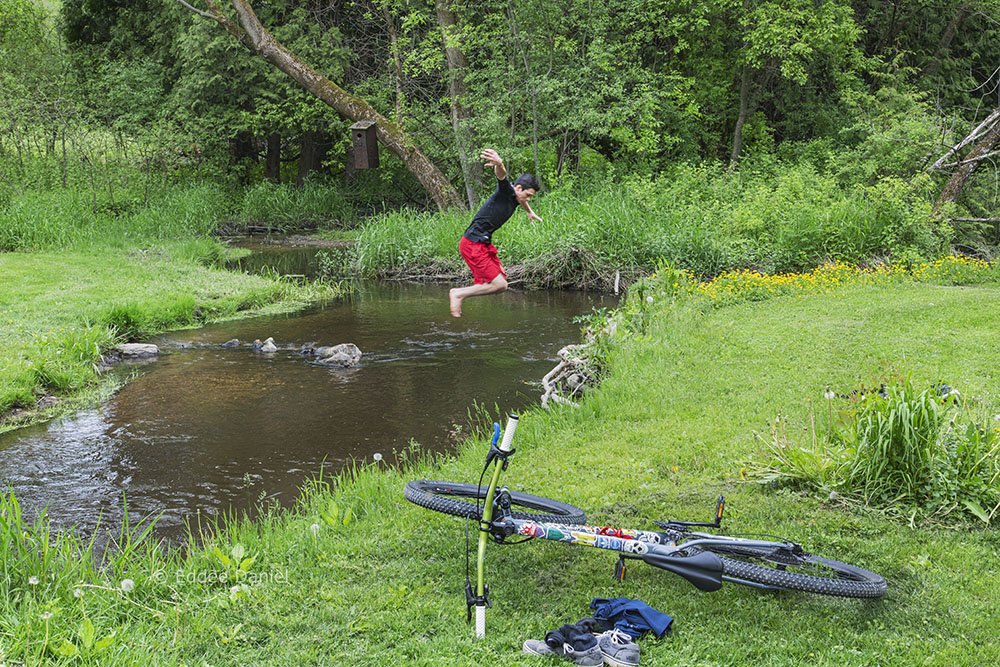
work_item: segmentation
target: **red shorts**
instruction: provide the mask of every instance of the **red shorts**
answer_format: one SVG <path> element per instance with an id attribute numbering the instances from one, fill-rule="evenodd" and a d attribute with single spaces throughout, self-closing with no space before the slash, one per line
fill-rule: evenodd
<path id="1" fill-rule="evenodd" d="M 499 260 L 497 250 L 494 245 L 474 242 L 463 236 L 460 241 L 459 249 L 461 255 L 471 270 L 474 278 L 474 284 L 491 283 L 499 274 L 507 277 L 502 265 Z"/>

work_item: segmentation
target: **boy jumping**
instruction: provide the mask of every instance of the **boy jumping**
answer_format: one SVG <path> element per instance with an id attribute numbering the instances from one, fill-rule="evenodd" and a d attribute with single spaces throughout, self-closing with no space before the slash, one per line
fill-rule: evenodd
<path id="1" fill-rule="evenodd" d="M 505 291 L 508 285 L 506 275 L 498 257 L 497 250 L 491 242 L 491 235 L 510 219 L 518 206 L 525 210 L 530 222 L 542 221 L 531 209 L 529 202 L 539 189 L 538 181 L 530 174 L 523 174 L 517 178 L 512 187 L 507 178 L 507 172 L 502 160 L 495 150 L 485 148 L 480 156 L 488 166 L 493 166 L 498 183 L 496 190 L 483 204 L 464 233 L 459 245 L 459 252 L 473 273 L 474 285 L 451 289 L 449 293 L 451 314 L 455 317 L 461 317 L 461 303 L 466 297 L 492 294 Z"/>

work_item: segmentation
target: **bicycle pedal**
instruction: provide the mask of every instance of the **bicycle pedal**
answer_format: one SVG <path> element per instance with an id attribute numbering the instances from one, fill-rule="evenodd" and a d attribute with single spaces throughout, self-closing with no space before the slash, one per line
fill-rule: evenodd
<path id="1" fill-rule="evenodd" d="M 623 559 L 619 558 L 615 566 L 613 576 L 615 580 L 620 583 L 624 581 L 626 574 L 626 567 L 625 563 Z"/>

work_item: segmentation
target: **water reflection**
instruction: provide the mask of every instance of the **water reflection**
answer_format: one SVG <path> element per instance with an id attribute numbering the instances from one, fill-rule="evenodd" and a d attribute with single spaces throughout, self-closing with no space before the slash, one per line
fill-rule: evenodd
<path id="1" fill-rule="evenodd" d="M 562 345 L 579 341 L 579 327 L 572 318 L 604 304 L 599 297 L 575 293 L 511 293 L 467 301 L 461 321 L 448 316 L 445 286 L 368 285 L 347 301 L 295 315 L 221 324 L 159 338 L 165 353 L 107 404 L 58 423 L 0 435 L 0 477 L 13 488 L 29 516 L 46 506 L 56 523 L 92 531 L 100 516 L 103 525 L 114 529 L 122 521 L 122 493 L 127 497 L 130 516 L 161 515 L 157 531 L 164 537 L 180 537 L 186 518 L 253 507 L 262 497 L 290 504 L 305 478 L 318 473 L 322 464 L 334 471 L 353 459 L 370 461 L 376 452 L 388 457 L 414 439 L 423 447 L 439 451 L 451 448 L 454 425 L 466 425 L 469 409 L 476 403 L 509 411 L 537 402 L 540 391 L 535 384 L 551 368 Z M 315 365 L 298 351 L 307 342 L 328 345 L 353 341 L 365 354 L 360 368 L 334 369 Z M 271 355 L 254 354 L 247 345 L 225 350 L 221 344 L 235 337 L 246 343 L 272 336 L 280 349 Z"/>

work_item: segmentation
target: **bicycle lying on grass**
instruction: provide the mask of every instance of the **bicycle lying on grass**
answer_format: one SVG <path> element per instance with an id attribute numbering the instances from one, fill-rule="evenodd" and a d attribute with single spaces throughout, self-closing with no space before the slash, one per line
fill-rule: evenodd
<path id="1" fill-rule="evenodd" d="M 425 480 L 410 481 L 404 488 L 404 498 L 422 507 L 479 522 L 479 533 L 476 587 L 474 591 L 467 575 L 466 598 L 470 619 L 473 606 L 476 610 L 476 636 L 485 637 L 485 609 L 490 605 L 484 574 L 484 563 L 487 538 L 497 543 L 518 543 L 534 537 L 617 551 L 619 556 L 615 569 L 615 579 L 624 581 L 626 560 L 640 560 L 684 577 L 701 591 L 717 591 L 725 581 L 773 591 L 794 590 L 844 597 L 877 598 L 885 594 L 887 584 L 882 576 L 852 565 L 807 553 L 798 543 L 768 535 L 715 534 L 693 531 L 695 527 L 721 528 L 725 498 L 719 497 L 713 522 L 654 521 L 660 532 L 585 525 L 585 512 L 565 503 L 497 487 L 501 471 L 507 468 L 518 415 L 511 415 L 499 447 L 500 425 L 494 423 L 494 436 L 479 485 Z M 481 484 L 491 464 L 495 467 L 488 487 Z M 518 542 L 506 541 L 515 536 L 526 538 Z"/>

